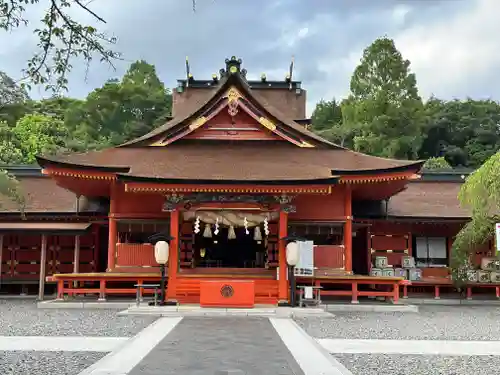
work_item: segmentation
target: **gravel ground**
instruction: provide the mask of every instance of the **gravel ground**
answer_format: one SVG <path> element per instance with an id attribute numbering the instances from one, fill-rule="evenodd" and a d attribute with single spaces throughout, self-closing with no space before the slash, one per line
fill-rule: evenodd
<path id="1" fill-rule="evenodd" d="M 311 336 L 317 338 L 375 339 L 406 339 L 475 340 L 481 341 L 500 340 L 500 325 L 498 321 L 500 314 L 500 308 L 489 306 L 474 307 L 470 306 L 420 306 L 420 313 L 360 313 L 356 312 L 350 313 L 334 313 L 334 317 L 325 319 L 311 317 L 296 319 L 299 325 Z"/>
<path id="2" fill-rule="evenodd" d="M 76 375 L 106 355 L 106 353 L 86 352 L 52 352 L 12 351 L 0 352 L 0 374 L 5 375 L 29 375 L 33 374 L 40 375 Z"/>
<path id="3" fill-rule="evenodd" d="M 125 337 L 133 336 L 156 320 L 156 317 L 116 316 L 117 310 L 113 310 L 47 309 L 38 309 L 35 302 L 31 300 L 0 300 L 0 336 L 102 336 Z"/>
<path id="4" fill-rule="evenodd" d="M 494 356 L 463 356 L 457 357 L 426 355 L 373 355 L 365 354 L 361 355 L 357 354 L 335 354 L 334 357 L 338 360 L 355 375 L 385 375 L 389 374 L 396 375 L 479 375 L 498 374 L 500 366 L 500 357 Z"/>

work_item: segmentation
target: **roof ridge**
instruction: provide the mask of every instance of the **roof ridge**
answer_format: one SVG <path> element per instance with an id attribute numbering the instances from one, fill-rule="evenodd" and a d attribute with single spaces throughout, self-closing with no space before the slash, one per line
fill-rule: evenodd
<path id="1" fill-rule="evenodd" d="M 213 101 L 228 88 L 234 83 L 239 85 L 245 92 L 248 99 L 255 101 L 257 105 L 277 120 L 292 129 L 292 130 L 318 142 L 333 148 L 344 149 L 344 147 L 337 145 L 314 133 L 308 130 L 271 105 L 256 92 L 253 92 L 249 84 L 243 78 L 240 73 L 235 73 L 224 76 L 220 81 L 218 88 L 209 95 L 206 100 L 193 111 L 187 111 L 185 114 L 171 120 L 142 136 L 115 147 L 124 147 L 136 145 L 142 142 L 155 137 L 169 130 L 200 113 Z"/>

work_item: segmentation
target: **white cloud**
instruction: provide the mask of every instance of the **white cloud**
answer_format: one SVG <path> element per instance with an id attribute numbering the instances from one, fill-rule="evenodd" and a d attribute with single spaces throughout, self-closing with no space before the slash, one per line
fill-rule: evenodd
<path id="1" fill-rule="evenodd" d="M 436 19 L 433 23 L 421 24 L 405 30 L 395 36 L 395 41 L 403 56 L 411 61 L 412 70 L 416 73 L 421 94 L 425 97 L 433 94 L 446 97 L 455 96 L 460 97 L 473 94 L 470 89 L 474 81 L 481 80 L 498 69 L 500 62 L 500 24 L 497 19 L 500 12 L 500 2 L 493 0 L 476 0 L 466 9 L 452 17 Z M 494 93 L 491 87 L 484 92 L 484 96 L 492 96 L 499 92 Z"/>

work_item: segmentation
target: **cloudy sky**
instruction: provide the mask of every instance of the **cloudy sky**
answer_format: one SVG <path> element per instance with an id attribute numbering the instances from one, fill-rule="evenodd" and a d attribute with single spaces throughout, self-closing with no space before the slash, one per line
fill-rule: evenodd
<path id="1" fill-rule="evenodd" d="M 403 56 L 411 61 L 423 98 L 433 94 L 441 98 L 466 97 L 500 99 L 500 1 L 492 0 L 198 0 L 197 11 L 193 12 L 190 0 L 93 0 L 89 6 L 108 21 L 101 29 L 118 36 L 118 49 L 129 62 L 119 62 L 117 71 L 110 70 L 107 66 L 93 63 L 86 80 L 83 67 L 76 65 L 70 81 L 69 95 L 82 97 L 109 78 L 121 76 L 130 61 L 144 59 L 155 65 L 160 76 L 169 87 L 175 87 L 176 79 L 185 76 L 184 56 L 189 56 L 192 72 L 196 78 L 207 78 L 223 66 L 225 58 L 234 55 L 242 58 L 245 67 L 253 79 L 265 71 L 269 79 L 283 79 L 293 54 L 295 58 L 295 78 L 303 81 L 303 87 L 308 90 L 308 108 L 310 112 L 318 100 L 345 96 L 348 91 L 350 75 L 360 59 L 363 49 L 379 36 L 386 35 L 394 39 Z M 26 61 L 35 50 L 36 40 L 32 33 L 34 24 L 11 33 L 0 32 L 0 69 L 17 78 Z M 41 0 L 41 5 L 29 12 L 29 18 L 34 21 L 41 18 L 48 1 Z M 88 15 L 77 14 L 81 19 L 88 20 Z M 44 95 L 39 89 L 33 96 Z"/>

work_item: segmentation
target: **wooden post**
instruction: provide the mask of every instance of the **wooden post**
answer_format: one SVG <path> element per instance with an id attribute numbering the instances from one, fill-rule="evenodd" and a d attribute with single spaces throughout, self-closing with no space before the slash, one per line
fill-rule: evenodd
<path id="1" fill-rule="evenodd" d="M 278 292 L 279 302 L 288 301 L 288 287 L 287 274 L 286 251 L 286 241 L 280 239 L 286 237 L 287 237 L 288 219 L 287 213 L 283 211 L 280 211 L 279 216 L 279 228 L 278 232 L 279 246 L 279 287 Z"/>
<path id="2" fill-rule="evenodd" d="M 117 191 L 115 182 L 113 182 L 110 191 L 110 199 L 109 222 L 108 250 L 108 254 L 107 269 L 108 272 L 114 271 L 116 264 L 116 246 L 118 239 L 117 225 L 116 221 L 113 217 L 117 210 L 116 204 L 117 202 Z"/>
<path id="3" fill-rule="evenodd" d="M 170 241 L 169 248 L 168 274 L 168 278 L 167 291 L 166 295 L 167 299 L 175 299 L 176 295 L 176 283 L 179 261 L 179 251 L 178 247 L 179 241 L 179 210 L 175 209 L 170 212 L 170 236 L 174 238 Z"/>
<path id="4" fill-rule="evenodd" d="M 73 273 L 79 273 L 80 253 L 80 235 L 75 235 L 74 254 L 74 262 Z M 76 281 L 73 283 L 75 288 L 80 284 Z"/>
<path id="5" fill-rule="evenodd" d="M 47 242 L 47 238 L 46 234 L 42 234 L 41 241 L 41 248 L 40 269 L 39 289 L 38 300 L 41 300 L 40 301 L 44 299 L 45 277 L 46 271 L 46 258 Z"/>
<path id="6" fill-rule="evenodd" d="M 350 184 L 346 184 L 345 195 L 345 214 L 346 220 L 344 228 L 345 265 L 344 263 L 345 272 L 352 275 L 352 192 Z"/>
<path id="7" fill-rule="evenodd" d="M 73 273 L 79 273 L 80 253 L 80 235 L 75 235 L 74 254 L 74 262 Z"/>
<path id="8" fill-rule="evenodd" d="M 3 243 L 4 235 L 2 234 L 0 234 L 0 286 L 1 288 L 2 278 L 2 273 L 3 255 Z"/>
<path id="9" fill-rule="evenodd" d="M 110 217 L 109 220 L 109 230 L 108 253 L 108 262 L 107 271 L 110 272 L 114 270 L 115 269 L 116 257 L 116 246 L 118 234 L 117 231 L 117 224 L 115 219 Z"/>

